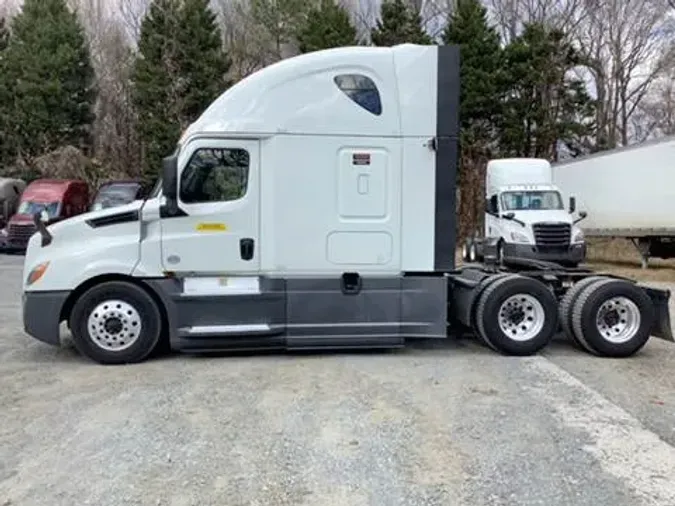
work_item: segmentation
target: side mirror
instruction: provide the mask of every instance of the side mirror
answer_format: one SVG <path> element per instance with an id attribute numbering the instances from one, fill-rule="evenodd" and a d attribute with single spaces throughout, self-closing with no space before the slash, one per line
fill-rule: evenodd
<path id="1" fill-rule="evenodd" d="M 178 184 L 177 175 L 177 155 L 173 155 L 163 159 L 162 166 L 162 191 L 167 200 L 167 203 L 172 203 L 176 201 L 177 197 Z"/>
<path id="2" fill-rule="evenodd" d="M 509 213 L 505 213 L 503 216 L 505 219 L 512 220 L 515 218 L 515 213 L 513 212 L 507 212 Z"/>
<path id="3" fill-rule="evenodd" d="M 575 224 L 581 221 L 586 218 L 588 214 L 584 211 L 580 211 L 579 214 L 579 219 L 578 217 L 575 221 L 574 219 L 574 224 Z"/>
<path id="4" fill-rule="evenodd" d="M 569 213 L 571 214 L 575 212 L 576 208 L 576 201 L 575 197 L 571 196 L 569 199 Z"/>

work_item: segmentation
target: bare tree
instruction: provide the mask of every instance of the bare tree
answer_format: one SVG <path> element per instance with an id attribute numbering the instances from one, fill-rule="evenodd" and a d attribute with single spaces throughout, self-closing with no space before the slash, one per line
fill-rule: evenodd
<path id="1" fill-rule="evenodd" d="M 576 33 L 576 39 L 586 60 L 598 101 L 597 116 L 598 133 L 597 144 L 600 149 L 629 144 L 630 139 L 631 120 L 654 81 L 665 69 L 665 56 L 669 41 L 662 31 L 666 28 L 668 4 L 666 0 L 586 0 L 586 16 Z"/>
<path id="2" fill-rule="evenodd" d="M 587 14 L 586 6 L 587 0 L 485 0 L 486 5 L 501 35 L 503 41 L 507 43 L 519 35 L 524 24 L 536 22 L 554 26 L 566 33 L 571 33 L 577 30 Z"/>

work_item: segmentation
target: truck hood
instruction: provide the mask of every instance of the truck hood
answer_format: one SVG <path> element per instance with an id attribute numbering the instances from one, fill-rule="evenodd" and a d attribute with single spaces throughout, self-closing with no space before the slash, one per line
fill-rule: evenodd
<path id="1" fill-rule="evenodd" d="M 54 234 L 57 234 L 61 231 L 69 227 L 78 228 L 82 226 L 86 226 L 86 221 L 99 218 L 125 213 L 132 211 L 139 211 L 143 206 L 143 200 L 137 200 L 127 204 L 95 211 L 91 211 L 81 214 L 75 216 L 63 221 L 55 223 L 49 226 L 49 230 Z M 109 226 L 114 227 L 114 225 Z"/>
<path id="2" fill-rule="evenodd" d="M 571 225 L 573 221 L 572 216 L 565 210 L 523 210 L 521 211 L 513 211 L 515 215 L 515 218 L 529 225 L 537 223 L 567 223 Z"/>

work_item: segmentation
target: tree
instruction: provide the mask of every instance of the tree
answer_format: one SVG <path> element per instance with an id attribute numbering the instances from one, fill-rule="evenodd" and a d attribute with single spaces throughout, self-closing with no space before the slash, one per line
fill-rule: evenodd
<path id="1" fill-rule="evenodd" d="M 0 52 L 4 50 L 7 46 L 9 41 L 9 31 L 7 27 L 5 18 L 0 18 Z"/>
<path id="2" fill-rule="evenodd" d="M 556 160 L 560 144 L 575 154 L 587 151 L 591 145 L 590 138 L 594 132 L 595 103 L 588 94 L 585 83 L 581 80 L 570 76 L 571 71 L 584 63 L 575 49 L 562 32 L 539 23 L 527 24 L 522 34 L 512 41 L 505 49 L 505 66 L 504 83 L 506 94 L 503 117 L 501 121 L 501 146 L 507 156 L 539 157 Z"/>
<path id="3" fill-rule="evenodd" d="M 152 179 L 157 174 L 162 158 L 172 152 L 182 131 L 199 116 L 204 109 L 230 85 L 226 77 L 230 62 L 222 47 L 221 35 L 213 12 L 209 9 L 208 0 L 154 0 L 142 22 L 139 43 L 139 55 L 133 71 L 134 90 L 133 95 L 139 118 L 139 134 L 144 146 L 145 154 L 143 172 L 146 179 Z"/>
<path id="4" fill-rule="evenodd" d="M 483 200 L 485 167 L 495 148 L 497 137 L 497 120 L 501 114 L 500 89 L 499 77 L 502 63 L 502 51 L 498 34 L 495 28 L 489 25 L 486 10 L 482 5 L 480 0 L 459 0 L 449 19 L 442 36 L 443 43 L 460 45 L 460 115 L 461 129 L 460 138 L 461 152 L 458 179 L 462 197 L 459 211 L 460 237 L 467 235 L 479 224 L 484 211 Z"/>
<path id="5" fill-rule="evenodd" d="M 8 136 L 9 132 L 9 126 L 8 122 L 11 112 L 9 108 L 11 94 L 7 93 L 9 84 L 6 80 L 6 73 L 4 69 L 4 58 L 3 53 L 7 46 L 9 41 L 9 32 L 6 25 L 5 18 L 0 18 L 0 132 L 4 132 L 0 139 L 0 167 L 10 161 L 11 154 Z"/>
<path id="6" fill-rule="evenodd" d="M 4 109 L 5 156 L 11 158 L 18 155 L 29 159 L 63 145 L 70 144 L 88 153 L 91 146 L 91 126 L 94 119 L 93 107 L 97 94 L 93 86 L 94 76 L 84 32 L 75 14 L 68 9 L 65 0 L 25 0 L 22 11 L 15 16 L 12 25 L 12 34 L 3 55 L 2 72 L 3 80 L 0 84 L 13 99 Z"/>
<path id="7" fill-rule="evenodd" d="M 631 123 L 633 115 L 639 112 L 641 103 L 649 93 L 653 83 L 667 70 L 668 54 L 672 47 L 670 5 L 664 0 L 623 0 L 619 2 L 598 2 L 594 0 L 585 0 L 587 12 L 576 35 L 575 42 L 588 64 L 588 72 L 597 95 L 596 121 L 598 126 L 596 133 L 597 150 L 608 149 L 631 143 Z"/>
<path id="8" fill-rule="evenodd" d="M 357 32 L 350 19 L 349 12 L 333 0 L 322 0 L 320 5 L 310 10 L 305 21 L 301 26 L 297 35 L 299 50 L 303 53 L 336 47 L 357 45 Z"/>
<path id="9" fill-rule="evenodd" d="M 296 43 L 295 37 L 306 18 L 309 10 L 315 2 L 306 0 L 250 0 L 250 14 L 255 24 L 264 29 L 265 42 L 270 48 L 269 59 L 267 63 L 281 59 L 286 56 L 287 47 Z"/>
<path id="10" fill-rule="evenodd" d="M 381 13 L 380 18 L 377 22 L 375 27 L 371 32 L 371 39 L 374 45 L 379 46 L 391 46 L 404 43 L 425 44 L 433 44 L 432 40 L 422 27 L 420 15 L 414 11 L 402 0 L 383 0 L 381 7 Z"/>
<path id="11" fill-rule="evenodd" d="M 444 43 L 459 45 L 461 57 L 460 64 L 460 84 L 461 88 L 460 113 L 462 132 L 473 142 L 489 143 L 494 136 L 494 120 L 499 113 L 499 75 L 502 63 L 502 53 L 498 32 L 488 23 L 487 12 L 480 0 L 459 0 L 442 36 Z"/>

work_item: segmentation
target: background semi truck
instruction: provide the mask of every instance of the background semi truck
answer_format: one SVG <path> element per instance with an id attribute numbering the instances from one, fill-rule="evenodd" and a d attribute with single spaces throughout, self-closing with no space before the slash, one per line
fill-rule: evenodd
<path id="1" fill-rule="evenodd" d="M 0 178 L 0 229 L 4 228 L 7 222 L 11 217 L 17 211 L 21 196 L 26 186 L 25 180 L 11 178 Z"/>
<path id="2" fill-rule="evenodd" d="M 89 199 L 88 184 L 81 180 L 39 179 L 30 183 L 24 190 L 16 213 L 12 216 L 7 225 L 6 248 L 11 251 L 21 252 L 26 249 L 29 239 L 37 231 L 33 218 L 36 213 L 45 216 L 45 224 L 51 224 L 76 215 L 86 212 Z"/>
<path id="3" fill-rule="evenodd" d="M 553 165 L 553 180 L 564 196 L 576 195 L 578 209 L 587 212 L 587 218 L 580 224 L 586 237 L 626 238 L 632 242 L 640 255 L 642 266 L 646 268 L 649 257 L 675 258 L 675 172 L 675 136 L 632 146 L 597 153 L 560 162 Z"/>
<path id="4" fill-rule="evenodd" d="M 483 259 L 490 251 L 497 263 L 502 263 L 506 259 L 523 259 L 546 260 L 570 267 L 575 267 L 585 259 L 586 247 L 583 233 L 577 224 L 585 215 L 575 216 L 575 197 L 571 195 L 564 199 L 554 183 L 551 165 L 546 159 L 512 158 L 490 160 L 487 165 L 486 176 L 486 194 L 484 224 L 484 235 L 469 238 L 463 245 L 463 260 L 475 262 Z"/>
<path id="5" fill-rule="evenodd" d="M 459 141 L 459 48 L 405 44 L 393 47 L 344 47 L 305 54 L 270 65 L 228 88 L 182 135 L 174 153 L 163 161 L 161 182 L 146 200 L 92 212 L 46 226 L 37 213 L 34 218 L 39 233 L 30 238 L 24 264 L 22 308 L 25 332 L 52 345 L 60 344 L 59 323 L 67 322 L 79 352 L 103 364 L 140 362 L 164 344 L 181 351 L 203 352 L 220 350 L 386 348 L 403 346 L 409 338 L 448 338 L 472 329 L 486 345 L 504 354 L 527 355 L 542 349 L 560 328 L 584 349 L 597 355 L 623 357 L 636 353 L 652 335 L 672 340 L 667 303 L 669 292 L 640 286 L 633 282 L 535 260 L 455 267 L 456 175 Z"/>

